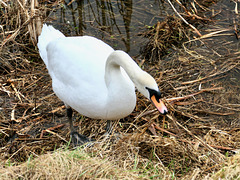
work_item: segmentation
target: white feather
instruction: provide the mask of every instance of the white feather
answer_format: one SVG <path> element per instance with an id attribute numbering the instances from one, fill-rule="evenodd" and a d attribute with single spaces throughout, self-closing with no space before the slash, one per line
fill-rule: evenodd
<path id="1" fill-rule="evenodd" d="M 139 67 L 132 59 L 129 55 L 122 51 L 115 51 L 108 45 L 102 41 L 90 36 L 66 37 L 60 32 L 51 26 L 44 25 L 39 39 L 38 46 L 40 54 L 51 76 L 53 89 L 56 94 L 63 102 L 82 114 L 91 118 L 112 120 L 122 118 L 128 115 L 132 112 L 136 105 L 135 84 L 140 91 L 148 98 L 150 98 L 145 86 L 158 90 L 157 84 L 150 75 L 140 69 Z"/>

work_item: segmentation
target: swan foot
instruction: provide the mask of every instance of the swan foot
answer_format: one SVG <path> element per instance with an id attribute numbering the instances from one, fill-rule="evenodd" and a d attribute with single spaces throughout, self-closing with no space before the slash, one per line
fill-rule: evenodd
<path id="1" fill-rule="evenodd" d="M 71 140 L 73 144 L 75 147 L 78 146 L 86 145 L 87 146 L 91 146 L 93 144 L 94 140 L 87 137 L 78 133 L 79 132 L 73 131 L 75 132 L 71 132 L 70 137 L 71 135 Z"/>
<path id="2" fill-rule="evenodd" d="M 85 136 L 80 134 L 74 130 L 72 119 L 72 116 L 73 112 L 71 107 L 66 104 L 65 104 L 67 112 L 67 115 L 70 127 L 71 133 L 70 135 L 71 139 L 72 142 L 75 147 L 77 146 L 81 146 L 86 144 L 87 146 L 91 146 L 93 141 L 93 140 Z"/>
<path id="3" fill-rule="evenodd" d="M 103 141 L 109 140 L 112 141 L 119 140 L 121 138 L 121 134 L 117 132 L 114 132 L 112 124 L 112 122 L 113 121 L 109 120 L 108 119 L 107 124 L 105 128 L 106 131 L 103 136 Z"/>
<path id="4" fill-rule="evenodd" d="M 120 140 L 122 137 L 120 133 L 116 132 L 114 132 L 110 134 L 107 132 L 105 133 L 104 133 L 103 137 L 103 141 L 109 140 L 112 141 Z"/>

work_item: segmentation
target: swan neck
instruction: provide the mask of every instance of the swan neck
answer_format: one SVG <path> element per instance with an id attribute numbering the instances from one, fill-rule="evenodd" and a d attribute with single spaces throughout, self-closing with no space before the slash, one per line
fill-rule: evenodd
<path id="1" fill-rule="evenodd" d="M 136 78 L 138 73 L 141 72 L 142 72 L 142 70 L 136 63 L 128 54 L 123 51 L 117 50 L 110 54 L 110 55 L 107 60 L 106 65 L 106 72 L 105 77 L 107 81 L 111 73 L 117 71 L 121 74 L 120 71 L 120 67 L 122 67 L 125 71 L 129 77 L 133 82 L 135 85 Z"/>
<path id="2" fill-rule="evenodd" d="M 109 114 L 113 114 L 115 118 L 120 118 L 128 115 L 134 110 L 136 103 L 136 98 L 135 91 L 134 82 L 132 82 L 134 77 L 134 73 L 133 73 L 138 67 L 136 63 L 131 59 L 129 55 L 122 51 L 113 51 L 115 52 L 111 53 L 107 60 L 106 64 L 105 75 L 105 81 L 107 89 L 107 94 L 106 107 L 109 107 L 108 112 Z M 115 108 L 113 107 L 118 107 L 118 109 Z M 121 111 L 118 110 L 119 109 L 121 109 Z M 123 69 L 119 68 L 122 67 Z M 125 71 L 122 70 L 124 69 Z"/>

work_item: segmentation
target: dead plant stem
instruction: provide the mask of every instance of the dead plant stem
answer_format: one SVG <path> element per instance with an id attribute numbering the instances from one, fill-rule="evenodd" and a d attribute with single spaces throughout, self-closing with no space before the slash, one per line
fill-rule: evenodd
<path id="1" fill-rule="evenodd" d="M 199 34 L 197 35 L 201 37 L 202 36 L 200 32 L 192 25 L 185 20 L 177 11 L 173 5 L 170 0 L 167 0 L 170 5 L 175 12 L 183 21 L 185 23 L 193 29 L 196 33 L 197 34 Z"/>
<path id="2" fill-rule="evenodd" d="M 218 151 L 209 145 L 200 138 L 199 137 L 195 135 L 185 127 L 183 126 L 176 120 L 171 116 L 169 115 L 166 116 L 170 119 L 183 129 L 189 134 L 199 141 L 200 143 L 201 141 L 201 144 L 213 152 L 215 152 L 221 160 L 221 162 L 224 158 L 225 160 L 225 156 L 223 155 Z"/>

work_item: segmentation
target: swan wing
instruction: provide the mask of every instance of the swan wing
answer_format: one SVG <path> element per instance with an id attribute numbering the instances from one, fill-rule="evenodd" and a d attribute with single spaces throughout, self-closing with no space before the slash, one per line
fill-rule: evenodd
<path id="1" fill-rule="evenodd" d="M 55 78 L 57 78 L 67 85 L 71 85 L 75 86 L 77 84 L 85 82 L 88 84 L 91 84 L 95 86 L 100 83 L 102 87 L 106 83 L 103 83 L 104 79 L 105 71 L 105 67 L 106 61 L 110 53 L 114 51 L 112 48 L 103 42 L 93 37 L 84 36 L 82 37 L 78 37 L 60 38 L 54 41 L 50 42 L 47 47 L 48 57 L 48 68 L 50 75 L 54 74 Z"/>
<path id="2" fill-rule="evenodd" d="M 52 78 L 53 87 L 54 91 L 60 99 L 82 114 L 85 115 L 90 116 L 88 112 L 92 110 L 94 104 L 96 104 L 95 114 L 98 118 L 98 114 L 104 106 L 106 102 L 107 90 L 104 77 L 105 73 L 105 67 L 106 61 L 108 57 L 114 50 L 109 46 L 103 42 L 93 37 L 85 36 L 80 37 L 69 37 L 59 38 L 49 43 L 47 47 L 48 70 Z"/>

